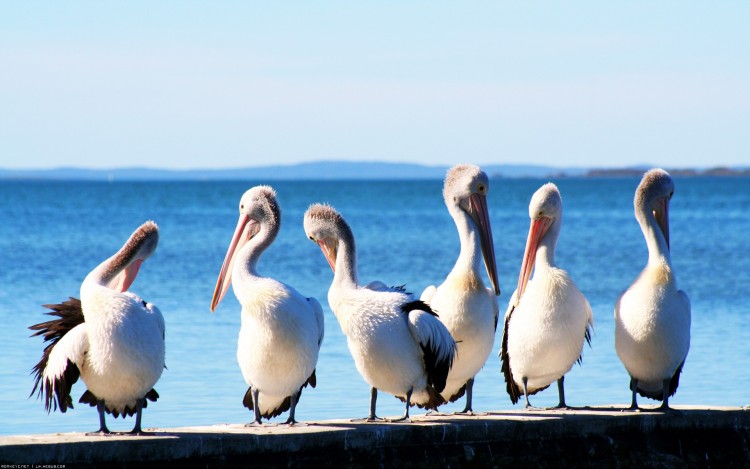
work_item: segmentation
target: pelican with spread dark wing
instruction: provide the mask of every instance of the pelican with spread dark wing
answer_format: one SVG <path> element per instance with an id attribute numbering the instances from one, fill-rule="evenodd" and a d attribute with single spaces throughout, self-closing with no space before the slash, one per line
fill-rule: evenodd
<path id="1" fill-rule="evenodd" d="M 453 268 L 444 282 L 437 287 L 429 286 L 420 297 L 435 310 L 457 343 L 457 353 L 441 395 L 448 402 L 453 402 L 466 394 L 466 404 L 462 413 L 472 414 L 472 397 L 474 378 L 484 365 L 493 347 L 499 312 L 496 297 L 500 292 L 497 274 L 492 234 L 486 199 L 489 188 L 489 180 L 486 174 L 476 165 L 462 164 L 450 169 L 445 179 L 443 193 L 444 201 L 457 226 L 460 242 L 460 254 Z M 482 258 L 492 287 L 487 289 L 482 279 L 481 268 Z"/>
<path id="2" fill-rule="evenodd" d="M 507 391 L 514 405 L 524 394 L 526 408 L 530 408 L 528 396 L 545 389 L 556 380 L 558 385 L 559 401 L 557 408 L 566 408 L 564 389 L 564 376 L 581 357 L 584 341 L 590 341 L 590 329 L 594 323 L 590 305 L 566 271 L 556 266 L 554 254 L 562 223 L 562 200 L 558 189 L 552 182 L 544 185 L 533 195 L 529 207 L 531 222 L 517 288 L 511 298 L 506 315 L 501 351 L 502 368 L 505 378 Z M 533 269 L 535 275 L 530 280 Z"/>
<path id="3" fill-rule="evenodd" d="M 690 346 L 691 306 L 686 293 L 678 288 L 671 260 L 670 247 L 668 208 L 674 192 L 674 182 L 666 171 L 654 168 L 645 174 L 636 191 L 634 201 L 635 216 L 645 238 L 648 250 L 648 261 L 642 272 L 629 288 L 618 298 L 615 308 L 615 344 L 617 353 L 630 376 L 630 388 L 632 392 L 632 403 L 630 409 L 637 410 L 636 392 L 647 398 L 663 401 L 660 409 L 669 410 L 668 398 L 675 393 L 679 383 L 679 377 Z"/>
<path id="4" fill-rule="evenodd" d="M 154 401 L 159 397 L 153 387 L 162 374 L 165 362 L 164 319 L 158 308 L 128 291 L 142 264 L 155 250 L 158 242 L 158 226 L 150 220 L 138 228 L 120 250 L 93 270 L 82 283 L 79 300 L 74 298 L 57 305 L 45 305 L 54 311 L 47 313 L 58 318 L 30 327 L 48 343 L 39 362 L 34 368 L 35 382 L 32 395 L 38 390 L 38 395 L 43 398 L 47 411 L 59 408 L 62 413 L 73 406 L 70 394 L 73 384 L 81 377 L 88 388 L 79 401 L 97 407 L 100 423 L 99 434 L 110 434 L 105 422 L 105 412 L 117 417 L 137 415 L 132 434 L 141 434 L 142 411 L 148 400 Z"/>
<path id="5" fill-rule="evenodd" d="M 378 389 L 390 393 L 406 402 L 405 414 L 398 421 L 408 420 L 410 405 L 433 409 L 445 401 L 439 393 L 445 388 L 447 375 L 455 355 L 456 344 L 448 331 L 428 305 L 397 288 L 389 288 L 382 282 L 371 282 L 367 287 L 358 285 L 355 242 L 351 229 L 339 212 L 327 205 L 314 204 L 305 213 L 304 226 L 307 236 L 320 247 L 335 275 L 328 293 L 328 301 L 347 339 L 348 346 L 360 374 L 371 387 L 370 412 L 366 420 L 376 421 L 376 402 Z"/>
<path id="6" fill-rule="evenodd" d="M 254 413 L 254 424 L 261 424 L 261 418 L 271 418 L 289 410 L 288 424 L 295 424 L 295 410 L 302 390 L 306 385 L 316 386 L 315 370 L 324 333 L 323 309 L 317 299 L 305 297 L 293 288 L 272 278 L 261 276 L 256 269 L 261 254 L 272 244 L 280 229 L 281 214 L 274 190 L 268 186 L 256 186 L 245 192 L 239 203 L 239 219 L 217 281 L 211 304 L 212 311 L 217 307 L 231 284 L 242 307 L 237 357 L 243 376 L 249 387 L 242 403 Z"/>

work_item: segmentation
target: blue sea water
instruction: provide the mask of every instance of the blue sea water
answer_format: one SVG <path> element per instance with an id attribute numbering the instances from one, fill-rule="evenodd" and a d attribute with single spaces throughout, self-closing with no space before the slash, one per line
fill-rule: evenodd
<path id="1" fill-rule="evenodd" d="M 91 269 L 118 249 L 137 226 L 152 218 L 162 229 L 157 253 L 145 262 L 131 290 L 160 308 L 166 319 L 167 368 L 155 387 L 162 397 L 144 411 L 144 427 L 167 427 L 248 422 L 252 415 L 241 404 L 246 388 L 235 357 L 241 310 L 231 291 L 213 315 L 208 309 L 216 279 L 237 219 L 237 204 L 244 190 L 262 181 L 218 182 L 130 182 L 0 181 L 0 435 L 94 430 L 97 426 L 96 410 L 79 403 L 65 414 L 45 412 L 42 402 L 29 395 L 33 384 L 30 372 L 44 348 L 40 338 L 29 338 L 28 326 L 46 320 L 41 305 L 77 296 L 83 279 Z M 368 411 L 369 389 L 356 370 L 339 327 L 326 302 L 332 273 L 318 247 L 305 238 L 301 217 L 311 202 L 327 202 L 338 208 L 350 223 L 357 241 L 360 280 L 366 282 L 377 279 L 396 285 L 404 284 L 418 296 L 427 285 L 439 284 L 451 269 L 458 252 L 458 236 L 441 198 L 442 181 L 335 182 L 274 182 L 282 209 L 282 232 L 258 264 L 260 272 L 290 284 L 304 294 L 318 298 L 325 310 L 326 334 L 317 368 L 318 388 L 304 390 L 297 412 L 298 420 L 364 417 Z M 672 258 L 678 282 L 692 301 L 692 345 L 673 404 L 742 405 L 750 404 L 750 325 L 750 266 L 746 246 L 750 229 L 750 181 L 746 179 L 676 179 L 676 193 L 670 206 Z M 613 304 L 619 293 L 633 281 L 646 261 L 647 249 L 631 208 L 636 179 L 562 179 L 557 182 L 564 200 L 564 221 L 556 258 L 559 266 L 568 270 L 594 309 L 595 329 L 591 346 L 585 348 L 582 366 L 574 366 L 566 378 L 566 395 L 569 405 L 604 405 L 629 403 L 628 378 L 614 351 Z M 531 195 L 545 180 L 492 180 L 489 203 L 501 288 L 500 309 L 503 313 L 516 283 L 529 224 L 527 207 Z M 502 332 L 498 329 L 494 352 L 476 379 L 474 409 L 480 411 L 520 408 L 509 403 L 497 356 Z M 402 403 L 382 392 L 378 401 L 378 415 L 395 417 L 403 412 Z M 558 403 L 555 386 L 531 398 L 534 405 L 547 406 Z M 130 430 L 134 420 L 109 419 L 110 428 Z M 75 403 L 85 388 L 81 380 L 72 388 Z M 444 407 L 448 411 L 461 410 L 464 400 Z"/>

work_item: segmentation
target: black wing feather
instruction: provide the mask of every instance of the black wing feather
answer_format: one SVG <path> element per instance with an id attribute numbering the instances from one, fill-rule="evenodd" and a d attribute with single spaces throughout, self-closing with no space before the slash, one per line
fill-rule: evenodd
<path id="1" fill-rule="evenodd" d="M 135 406 L 134 407 L 126 406 L 122 412 L 108 407 L 105 401 L 105 412 L 116 418 L 122 416 L 123 418 L 135 415 L 137 410 Z M 93 407 L 96 407 L 99 400 L 91 391 L 86 390 L 79 400 L 79 403 L 88 404 Z M 149 401 L 155 402 L 159 397 L 158 392 L 153 388 L 144 396 L 144 400 L 142 408 L 146 409 Z"/>
<path id="2" fill-rule="evenodd" d="M 42 305 L 47 308 L 52 310 L 46 314 L 57 318 L 52 320 L 30 326 L 30 330 L 37 331 L 30 337 L 43 336 L 44 342 L 49 342 L 43 351 L 41 359 L 33 368 L 31 373 L 34 377 L 34 386 L 31 392 L 30 397 L 36 393 L 44 402 L 47 412 L 59 409 L 64 414 L 68 408 L 73 408 L 73 403 L 70 394 L 73 385 L 80 376 L 80 371 L 76 365 L 69 361 L 63 374 L 53 385 L 44 381 L 43 376 L 49 360 L 50 355 L 55 345 L 71 330 L 77 326 L 84 323 L 84 318 L 80 300 L 72 297 L 62 303 Z"/>
<path id="3" fill-rule="evenodd" d="M 678 367 L 675 372 L 670 381 L 669 388 L 668 397 L 672 397 L 676 392 L 679 385 L 679 379 L 682 369 L 684 365 L 684 360 Z M 646 391 L 639 388 L 637 390 L 638 394 L 644 397 L 652 399 L 659 401 L 663 401 L 663 394 L 662 390 L 652 391 Z M 631 392 L 632 390 L 632 382 L 631 384 Z"/>
<path id="4" fill-rule="evenodd" d="M 591 346 L 591 329 L 590 325 L 587 324 L 584 337 L 590 348 Z M 577 364 L 582 365 L 583 353 L 582 351 L 579 357 L 576 361 Z"/>
<path id="5" fill-rule="evenodd" d="M 261 417 L 268 419 L 278 416 L 291 409 L 291 396 L 287 396 L 278 407 L 261 414 Z M 254 403 L 252 395 L 252 388 L 249 386 L 243 398 L 243 406 L 249 409 L 251 412 L 254 411 Z M 313 388 L 315 388 L 317 383 L 315 369 L 314 369 L 311 375 L 305 383 L 300 387 L 297 398 L 299 402 L 302 393 L 302 389 L 309 385 Z"/>
<path id="6" fill-rule="evenodd" d="M 426 374 L 427 372 L 428 389 L 431 399 L 422 407 L 433 409 L 446 402 L 439 394 L 444 390 L 446 383 L 448 374 L 452 365 L 455 354 L 451 354 L 447 359 L 439 359 L 435 346 L 429 339 L 427 343 L 419 344 L 423 352 Z M 426 303 L 420 300 L 415 300 L 401 305 L 402 312 L 407 315 L 413 311 L 421 311 L 438 318 L 438 314 Z M 429 392 L 429 387 L 435 388 L 436 393 Z"/>
<path id="7" fill-rule="evenodd" d="M 515 308 L 514 306 L 505 319 L 503 334 L 501 345 L 501 370 L 504 376 L 506 383 L 506 389 L 513 404 L 516 404 L 519 400 L 522 394 L 522 390 L 516 385 L 510 368 L 510 358 L 508 352 L 508 335 L 509 323 Z"/>

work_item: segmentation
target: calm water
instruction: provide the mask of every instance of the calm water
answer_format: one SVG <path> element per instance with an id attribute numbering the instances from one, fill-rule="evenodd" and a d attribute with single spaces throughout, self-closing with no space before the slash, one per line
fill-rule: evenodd
<path id="1" fill-rule="evenodd" d="M 145 264 L 131 290 L 160 307 L 167 324 L 167 367 L 156 387 L 162 397 L 144 412 L 144 428 L 247 422 L 252 415 L 240 404 L 246 389 L 235 356 L 241 309 L 231 291 L 213 315 L 209 311 L 210 297 L 236 221 L 239 196 L 256 182 L 97 183 L 0 181 L 0 344 L 0 434 L 94 430 L 98 426 L 95 409 L 78 405 L 66 414 L 46 414 L 40 400 L 27 398 L 33 384 L 29 371 L 41 355 L 42 339 L 29 337 L 28 326 L 44 320 L 42 304 L 58 302 L 78 293 L 82 280 L 93 267 L 112 254 L 141 222 L 153 218 L 161 227 L 160 246 Z M 296 417 L 301 420 L 364 417 L 368 410 L 369 390 L 355 368 L 338 325 L 327 304 L 326 295 L 333 274 L 318 247 L 306 239 L 302 226 L 303 211 L 313 202 L 329 202 L 344 214 L 357 237 L 360 279 L 403 284 L 418 295 L 428 285 L 440 283 L 452 267 L 458 252 L 458 236 L 441 198 L 441 181 L 400 182 L 275 182 L 283 212 L 281 234 L 261 260 L 259 270 L 319 299 L 326 314 L 326 335 L 317 369 L 318 388 L 304 391 Z M 693 306 L 692 345 L 673 404 L 744 405 L 750 403 L 750 369 L 745 365 L 750 355 L 750 268 L 746 248 L 750 226 L 750 182 L 746 179 L 678 179 L 676 193 L 670 208 L 672 254 L 679 285 L 688 292 Z M 646 258 L 645 242 L 633 217 L 632 199 L 637 180 L 558 180 L 564 202 L 564 222 L 556 258 L 559 265 L 569 271 L 592 305 L 596 328 L 591 348 L 585 348 L 583 366 L 575 366 L 566 378 L 566 397 L 570 405 L 599 405 L 629 402 L 628 377 L 614 350 L 613 302 L 641 270 Z M 543 180 L 493 180 L 489 200 L 502 294 L 499 300 L 503 313 L 516 283 L 529 222 L 526 204 Z M 475 410 L 511 409 L 497 355 L 501 335 L 499 330 L 493 354 L 475 382 Z M 402 403 L 381 392 L 377 412 L 384 416 L 402 414 Z M 532 398 L 534 405 L 555 405 L 558 399 L 555 387 Z M 110 429 L 131 429 L 134 420 L 110 420 Z M 81 380 L 72 389 L 75 403 L 85 389 Z M 443 408 L 449 411 L 462 409 L 463 401 Z"/>

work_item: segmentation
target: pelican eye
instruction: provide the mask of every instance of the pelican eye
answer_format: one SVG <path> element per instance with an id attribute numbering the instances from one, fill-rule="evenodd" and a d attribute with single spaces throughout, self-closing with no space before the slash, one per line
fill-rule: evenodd
<path id="1" fill-rule="evenodd" d="M 486 191 L 487 190 L 485 185 L 481 184 L 477 186 L 477 190 L 480 194 L 484 194 Z"/>

